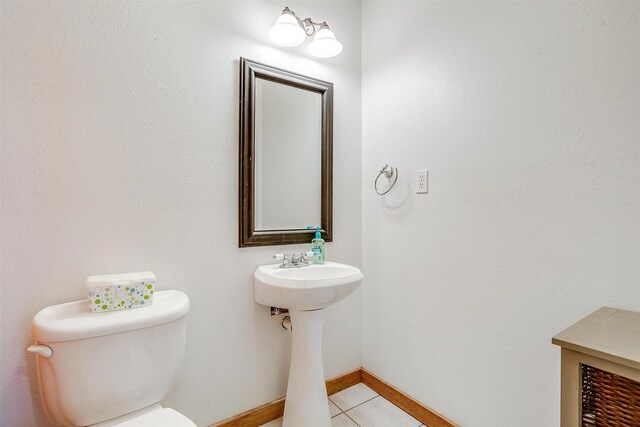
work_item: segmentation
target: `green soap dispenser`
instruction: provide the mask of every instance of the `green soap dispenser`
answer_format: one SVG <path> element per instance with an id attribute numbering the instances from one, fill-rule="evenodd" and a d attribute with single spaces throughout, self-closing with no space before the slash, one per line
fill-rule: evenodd
<path id="1" fill-rule="evenodd" d="M 306 228 L 311 229 L 316 228 L 315 238 L 311 242 L 311 251 L 313 252 L 313 256 L 311 260 L 311 264 L 324 264 L 325 260 L 325 242 L 321 235 L 321 230 L 320 226 L 309 226 Z"/>

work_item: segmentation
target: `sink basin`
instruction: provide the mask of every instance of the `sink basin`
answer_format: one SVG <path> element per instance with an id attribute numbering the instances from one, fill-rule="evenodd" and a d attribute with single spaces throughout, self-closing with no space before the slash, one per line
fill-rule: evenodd
<path id="1" fill-rule="evenodd" d="M 327 261 L 325 264 L 285 269 L 279 268 L 278 264 L 264 265 L 257 268 L 254 274 L 254 292 L 256 302 L 264 305 L 289 309 L 292 325 L 292 349 L 291 362 L 282 427 L 332 427 L 323 370 L 321 346 L 323 323 L 327 312 L 325 308 L 345 298 L 355 291 L 363 280 L 363 273 L 356 267 Z"/>
<path id="2" fill-rule="evenodd" d="M 257 268 L 254 274 L 254 283 L 255 299 L 258 303 L 269 306 L 285 308 L 292 310 L 315 310 L 324 308 L 345 298 L 355 291 L 363 279 L 363 274 L 358 268 L 348 265 L 330 262 L 303 267 L 283 269 L 279 268 L 278 264 L 264 265 Z"/>

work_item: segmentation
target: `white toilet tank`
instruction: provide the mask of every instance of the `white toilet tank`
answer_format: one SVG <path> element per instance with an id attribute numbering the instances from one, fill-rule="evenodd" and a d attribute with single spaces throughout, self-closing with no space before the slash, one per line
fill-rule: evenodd
<path id="1" fill-rule="evenodd" d="M 88 300 L 66 303 L 48 307 L 38 312 L 34 318 L 31 333 L 37 344 L 48 346 L 52 349 L 51 357 L 38 356 L 38 372 L 42 402 L 49 416 L 56 424 L 64 426 L 86 426 L 112 419 L 157 403 L 168 393 L 180 375 L 184 355 L 186 331 L 186 315 L 190 307 L 188 297 L 180 291 L 156 291 L 153 305 L 149 307 L 95 314 L 91 315 Z"/>

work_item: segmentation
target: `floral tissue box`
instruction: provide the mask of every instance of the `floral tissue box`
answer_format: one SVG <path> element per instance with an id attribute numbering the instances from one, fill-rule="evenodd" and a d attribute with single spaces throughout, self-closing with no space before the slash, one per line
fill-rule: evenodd
<path id="1" fill-rule="evenodd" d="M 156 277 L 152 272 L 141 272 L 137 273 L 132 273 L 116 274 L 97 276 L 90 276 L 86 282 L 86 288 L 92 313 L 97 313 L 150 306 L 153 302 L 154 289 Z"/>

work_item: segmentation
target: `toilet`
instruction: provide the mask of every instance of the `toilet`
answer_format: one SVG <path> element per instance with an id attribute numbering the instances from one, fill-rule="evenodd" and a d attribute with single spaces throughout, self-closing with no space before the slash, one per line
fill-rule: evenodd
<path id="1" fill-rule="evenodd" d="M 169 392 L 180 376 L 184 357 L 186 330 L 186 315 L 190 309 L 189 298 L 179 290 L 156 291 L 153 306 L 95 314 L 90 313 L 88 300 L 78 301 L 51 306 L 39 311 L 33 319 L 31 334 L 36 343 L 27 350 L 37 354 L 37 368 L 41 398 L 46 412 L 53 422 L 60 426 L 127 427 L 196 427 L 195 423 L 175 410 L 162 407 L 159 403 Z"/>

